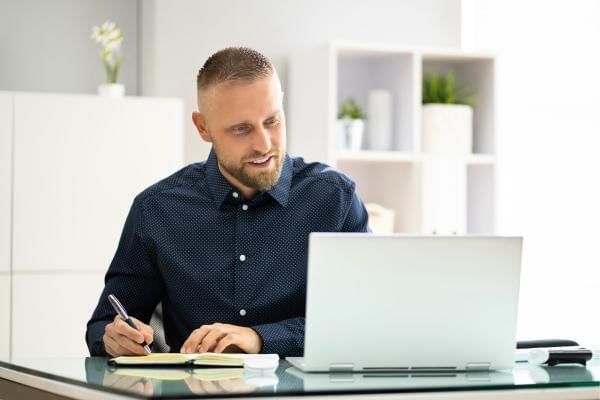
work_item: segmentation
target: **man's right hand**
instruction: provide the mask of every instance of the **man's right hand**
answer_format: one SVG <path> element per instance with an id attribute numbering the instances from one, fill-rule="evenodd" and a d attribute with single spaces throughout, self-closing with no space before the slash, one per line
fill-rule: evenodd
<path id="1" fill-rule="evenodd" d="M 125 355 L 145 355 L 147 354 L 142 345 L 144 341 L 149 345 L 153 340 L 153 330 L 150 326 L 143 323 L 135 318 L 130 317 L 139 331 L 134 329 L 127 324 L 118 314 L 110 324 L 106 325 L 103 340 L 106 352 L 114 357 Z"/>

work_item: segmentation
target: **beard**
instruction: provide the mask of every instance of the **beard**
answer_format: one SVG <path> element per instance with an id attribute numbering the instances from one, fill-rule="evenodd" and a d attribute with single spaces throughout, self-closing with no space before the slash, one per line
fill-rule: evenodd
<path id="1" fill-rule="evenodd" d="M 260 191 L 264 191 L 273 187 L 279 179 L 281 174 L 284 155 L 283 151 L 276 152 L 272 155 L 271 162 L 274 163 L 274 167 L 263 170 L 258 170 L 252 171 L 252 167 L 247 160 L 258 159 L 265 155 L 260 154 L 256 154 L 246 157 L 242 161 L 236 162 L 230 162 L 224 158 L 220 157 L 220 152 L 213 142 L 215 152 L 219 165 L 232 176 L 245 186 Z"/>

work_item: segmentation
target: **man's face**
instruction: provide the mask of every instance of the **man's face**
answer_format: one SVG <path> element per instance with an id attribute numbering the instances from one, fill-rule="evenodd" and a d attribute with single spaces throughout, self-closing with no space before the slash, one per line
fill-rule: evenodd
<path id="1" fill-rule="evenodd" d="M 235 186 L 256 191 L 261 191 L 271 188 L 279 178 L 285 153 L 285 122 L 282 104 L 282 92 L 278 76 L 274 75 L 250 82 L 229 82 L 218 84 L 202 94 L 200 101 L 200 113 L 194 113 L 193 119 L 203 139 L 213 144 L 221 173 Z"/>

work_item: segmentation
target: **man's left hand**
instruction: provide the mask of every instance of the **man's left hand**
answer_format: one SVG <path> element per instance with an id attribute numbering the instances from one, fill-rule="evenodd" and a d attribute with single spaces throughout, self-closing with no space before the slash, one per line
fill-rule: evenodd
<path id="1" fill-rule="evenodd" d="M 229 324 L 216 323 L 209 325 L 204 325 L 192 332 L 183 345 L 180 352 L 185 353 L 213 352 L 218 353 L 224 352 L 228 347 L 237 348 L 243 352 L 248 353 L 260 353 L 262 346 L 262 340 L 256 331 L 251 328 L 238 326 Z"/>

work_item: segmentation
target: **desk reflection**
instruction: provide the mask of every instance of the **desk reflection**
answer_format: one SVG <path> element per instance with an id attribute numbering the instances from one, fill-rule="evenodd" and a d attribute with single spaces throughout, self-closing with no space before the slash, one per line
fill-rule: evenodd
<path id="1" fill-rule="evenodd" d="M 305 373 L 294 367 L 284 370 L 287 373 L 303 381 L 304 391 L 349 391 L 429 388 L 443 387 L 448 388 L 452 387 L 487 386 L 499 386 L 512 385 L 514 382 L 512 373 L 503 371 L 451 373 L 423 373 L 403 372 L 339 373 Z"/>
<path id="2" fill-rule="evenodd" d="M 245 394 L 260 391 L 274 392 L 278 381 L 277 375 L 273 373 L 253 373 L 240 368 L 178 368 L 174 367 L 164 368 L 144 368 L 116 367 L 107 365 L 106 360 L 99 358 L 86 358 L 86 378 L 88 383 L 96 384 L 106 388 L 110 388 L 146 396 L 183 395 L 191 394 L 201 395 Z"/>

